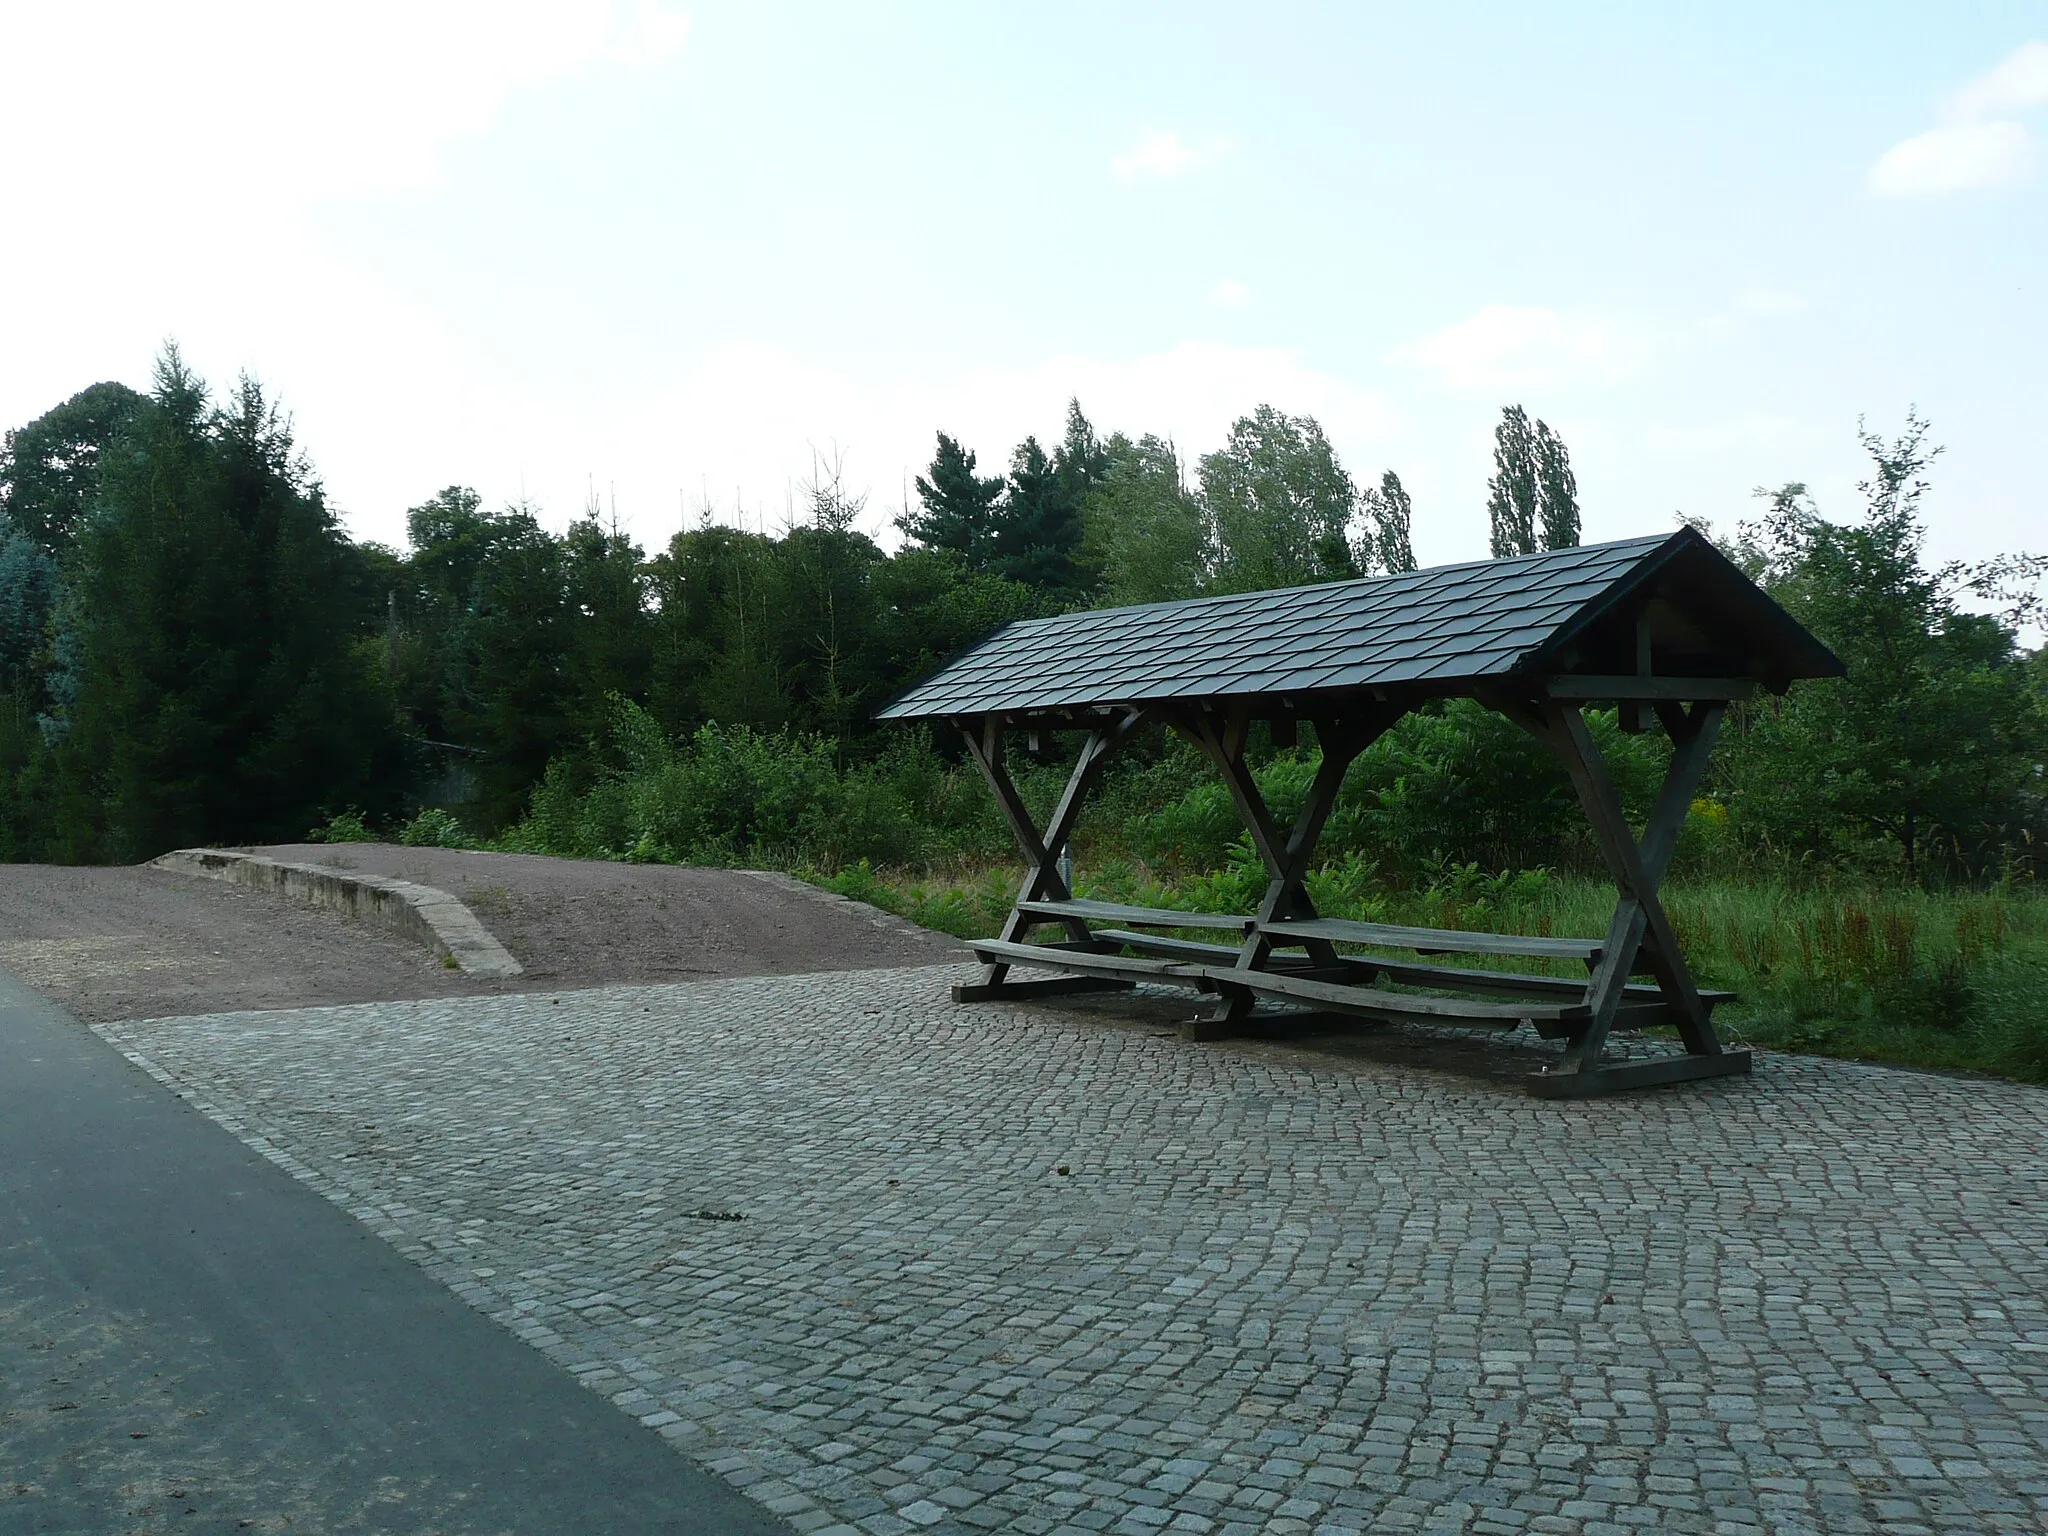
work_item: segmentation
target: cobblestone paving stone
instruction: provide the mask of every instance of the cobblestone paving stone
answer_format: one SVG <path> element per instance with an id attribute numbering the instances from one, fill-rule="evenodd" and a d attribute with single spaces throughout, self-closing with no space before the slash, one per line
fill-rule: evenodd
<path id="1" fill-rule="evenodd" d="M 349 1210 L 464 1297 L 806 1533 L 1119 1532 L 1980 1532 L 2048 1529 L 2048 1091 L 1777 1056 L 1754 1077 L 1582 1103 L 1533 1101 L 1504 1086 L 1299 1044 L 1181 1042 L 1137 1007 L 1120 1012 L 950 1004 L 946 970 L 928 968 L 184 1018 L 104 1026 L 104 1035 L 248 1142 Z"/>

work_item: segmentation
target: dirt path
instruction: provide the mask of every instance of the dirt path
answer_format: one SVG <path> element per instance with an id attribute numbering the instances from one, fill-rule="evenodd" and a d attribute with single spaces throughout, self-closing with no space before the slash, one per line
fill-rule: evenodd
<path id="1" fill-rule="evenodd" d="M 86 1021 L 623 983 L 941 963 L 965 956 L 953 942 L 783 878 L 735 872 L 368 845 L 292 845 L 261 850 L 271 856 L 402 878 L 440 887 L 463 899 L 527 970 L 508 983 L 479 980 L 445 968 L 421 946 L 360 922 L 239 887 L 150 869 L 0 865 L 0 965 Z"/>

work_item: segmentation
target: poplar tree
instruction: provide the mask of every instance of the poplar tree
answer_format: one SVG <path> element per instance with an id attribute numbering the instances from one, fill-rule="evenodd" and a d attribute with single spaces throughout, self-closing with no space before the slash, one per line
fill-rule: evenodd
<path id="1" fill-rule="evenodd" d="M 1389 469 L 1384 473 L 1379 487 L 1366 489 L 1360 496 L 1367 523 L 1361 537 L 1360 566 L 1391 575 L 1415 570 L 1416 563 L 1412 548 L 1412 502 L 1397 474 Z"/>
<path id="2" fill-rule="evenodd" d="M 1504 408 L 1495 432 L 1494 473 L 1487 486 L 1491 552 L 1494 558 L 1507 558 L 1535 553 L 1539 493 L 1533 433 L 1525 408 L 1518 404 Z"/>
<path id="3" fill-rule="evenodd" d="M 1498 559 L 1576 546 L 1581 540 L 1576 481 L 1563 440 L 1539 419 L 1532 424 L 1524 408 L 1518 404 L 1504 408 L 1495 432 L 1494 475 L 1488 482 L 1491 552 Z"/>
<path id="4" fill-rule="evenodd" d="M 1576 482 L 1563 440 L 1540 420 L 1536 424 L 1534 448 L 1536 476 L 1540 503 L 1540 529 L 1543 549 L 1550 550 L 1575 547 L 1580 543 L 1581 531 Z"/>

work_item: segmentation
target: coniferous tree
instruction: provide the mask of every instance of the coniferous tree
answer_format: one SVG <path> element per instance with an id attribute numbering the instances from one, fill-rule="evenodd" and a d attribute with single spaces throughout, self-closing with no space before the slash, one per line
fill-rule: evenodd
<path id="1" fill-rule="evenodd" d="M 211 409 L 203 386 L 172 347 L 158 361 L 154 390 L 100 463 L 94 511 L 77 528 L 74 561 L 75 693 L 61 716 L 62 751 L 71 776 L 101 803 L 96 827 L 63 829 L 68 845 L 130 860 L 184 844 L 296 838 L 325 811 L 353 803 L 374 809 L 396 769 L 392 705 L 358 639 L 352 602 L 354 556 L 282 417 L 246 377 L 224 407 Z"/>
<path id="2" fill-rule="evenodd" d="M 452 721 L 468 688 L 465 673 L 484 585 L 500 544 L 515 536 L 514 523 L 483 510 L 481 496 L 470 487 L 450 486 L 407 512 L 408 543 L 403 586 L 395 589 L 391 603 L 396 633 L 387 630 L 387 658 L 403 715 L 417 739 L 469 748 Z"/>
<path id="3" fill-rule="evenodd" d="M 1090 494 L 1101 485 L 1109 470 L 1111 461 L 1109 448 L 1097 435 L 1093 425 L 1082 411 L 1078 398 L 1069 400 L 1063 439 L 1053 455 L 1054 468 L 1068 504 L 1076 508 L 1084 507 Z"/>
<path id="4" fill-rule="evenodd" d="M 841 461 L 835 456 L 828 464 L 814 464 L 812 478 L 803 486 L 808 517 L 787 531 L 778 550 L 777 568 L 780 582 L 778 662 L 814 723 L 839 740 L 853 733 L 884 691 L 873 664 L 875 622 L 874 569 L 885 557 L 871 539 L 856 527 L 868 499 L 845 488 Z"/>
<path id="5" fill-rule="evenodd" d="M 976 455 L 943 432 L 937 435 L 937 450 L 927 476 L 919 476 L 915 483 L 922 510 L 904 512 L 897 524 L 911 540 L 927 548 L 954 551 L 973 569 L 988 569 L 993 557 L 998 506 L 1004 496 L 1006 483 L 1002 477 L 986 478 L 976 474 Z"/>
<path id="6" fill-rule="evenodd" d="M 1082 538 L 1081 503 L 1075 499 L 1077 480 L 1065 479 L 1034 437 L 1029 437 L 1013 452 L 1007 489 L 1000 507 L 989 568 L 997 575 L 1043 589 L 1057 590 L 1075 587 L 1078 573 L 1073 556 Z"/>
<path id="7" fill-rule="evenodd" d="M 552 756 L 567 746 L 580 745 L 570 667 L 574 641 L 562 542 L 544 530 L 533 507 L 515 504 L 490 518 L 489 555 L 478 574 L 472 606 L 453 635 L 449 715 L 452 740 L 477 751 L 474 812 L 482 828 L 494 828 L 516 818 Z"/>
<path id="8" fill-rule="evenodd" d="M 4 514 L 0 514 L 0 694 L 18 697 L 30 708 L 41 707 L 43 655 L 57 595 L 57 562 L 33 540 L 14 529 Z"/>
<path id="9" fill-rule="evenodd" d="M 1071 525 L 1080 531 L 1070 551 L 1073 585 L 1093 590 L 1103 579 L 1088 539 L 1089 503 L 1102 486 L 1111 466 L 1110 448 L 1099 437 L 1076 398 L 1069 399 L 1063 440 L 1053 453 L 1054 470 L 1062 503 L 1071 515 Z"/>
<path id="10" fill-rule="evenodd" d="M 601 730 L 611 713 L 610 698 L 618 696 L 645 703 L 652 664 L 652 628 L 643 551 L 612 521 L 609 526 L 600 521 L 594 502 L 583 518 L 570 525 L 562 541 L 569 628 L 568 659 L 573 738 L 587 738 Z"/>
<path id="11" fill-rule="evenodd" d="M 768 728 L 788 721 L 793 700 L 774 662 L 773 626 L 775 542 L 758 533 L 712 521 L 712 509 L 705 507 L 698 526 L 675 534 L 665 552 L 650 563 L 649 580 L 655 603 L 655 642 L 651 689 L 651 710 L 670 732 L 683 732 L 711 718 Z M 960 556 L 950 551 L 936 557 L 957 572 Z"/>

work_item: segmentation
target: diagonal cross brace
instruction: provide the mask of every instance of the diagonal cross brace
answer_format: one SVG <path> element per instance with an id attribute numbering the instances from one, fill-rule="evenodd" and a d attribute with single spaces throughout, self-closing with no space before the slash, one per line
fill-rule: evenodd
<path id="1" fill-rule="evenodd" d="M 1235 964 L 1237 970 L 1256 970 L 1264 966 L 1272 946 L 1263 929 L 1270 923 L 1317 916 L 1303 883 L 1348 769 L 1359 754 L 1398 720 L 1403 710 L 1382 706 L 1359 719 L 1319 718 L 1314 723 L 1323 758 L 1301 808 L 1283 842 L 1279 827 L 1244 759 L 1248 723 L 1242 714 L 1220 718 L 1206 711 L 1179 722 L 1181 732 L 1210 758 L 1226 785 L 1269 876 L 1268 886 Z M 1251 1008 L 1251 993 L 1232 988 L 1215 1022 L 1240 1019 Z M 1319 965 L 1335 965 L 1339 959 L 1333 944 L 1320 939 L 1307 941 L 1308 954 Z"/>
<path id="2" fill-rule="evenodd" d="M 1657 892 L 1676 849 L 1679 830 L 1701 780 L 1726 707 L 1718 701 L 1700 701 L 1684 714 L 1674 707 L 1657 711 L 1673 740 L 1674 754 L 1640 840 L 1631 833 L 1616 789 L 1579 708 L 1552 703 L 1542 706 L 1536 733 L 1564 763 L 1619 890 L 1619 901 L 1586 995 L 1592 1019 L 1567 1052 L 1568 1072 L 1595 1067 L 1640 955 L 1656 979 L 1691 1055 L 1718 1055 L 1722 1048 Z"/>
<path id="3" fill-rule="evenodd" d="M 1027 863 L 1027 870 L 1015 901 L 1064 900 L 1072 896 L 1059 872 L 1059 856 L 1071 838 L 1087 794 L 1110 755 L 1148 722 L 1147 711 L 1132 710 L 1110 725 L 1090 732 L 1042 837 L 1009 774 L 1004 757 L 1004 730 L 992 716 L 963 732 L 969 752 L 986 779 Z M 998 936 L 1005 941 L 1019 940 L 1038 920 L 1014 905 Z M 1085 923 L 1075 917 L 1061 920 L 1070 940 L 1084 944 L 1092 937 Z M 1009 970 L 1006 964 L 987 965 L 984 985 L 1000 982 Z"/>

